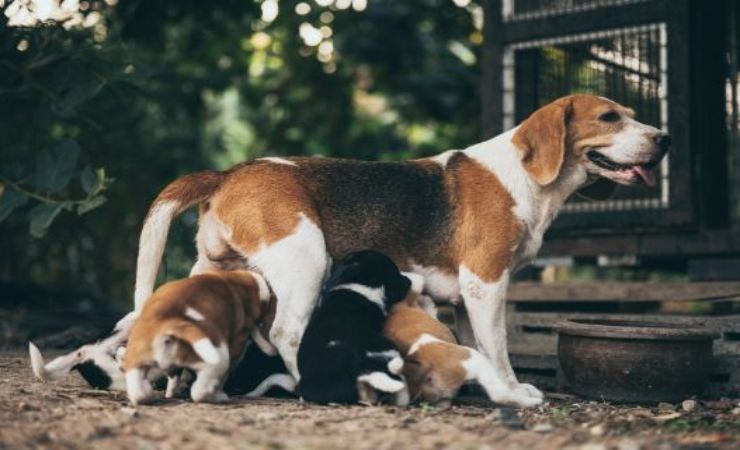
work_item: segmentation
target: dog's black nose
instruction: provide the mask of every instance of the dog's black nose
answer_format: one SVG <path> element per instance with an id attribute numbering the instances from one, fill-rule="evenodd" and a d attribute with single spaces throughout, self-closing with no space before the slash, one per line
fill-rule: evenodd
<path id="1" fill-rule="evenodd" d="M 672 141 L 671 137 L 666 133 L 660 133 L 656 135 L 655 135 L 653 139 L 656 144 L 660 147 L 663 152 L 667 151 Z"/>

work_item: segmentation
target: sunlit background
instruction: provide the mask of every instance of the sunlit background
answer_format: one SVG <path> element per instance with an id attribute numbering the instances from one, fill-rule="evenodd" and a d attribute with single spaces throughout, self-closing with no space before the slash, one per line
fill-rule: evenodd
<path id="1" fill-rule="evenodd" d="M 479 59 L 484 14 L 479 2 L 467 0 L 237 0 L 213 2 L 198 0 L 145 1 L 0 0 L 0 190 L 0 273 L 5 301 L 24 303 L 59 301 L 59 292 L 72 292 L 71 297 L 124 305 L 130 303 L 139 228 L 149 202 L 165 184 L 181 174 L 207 168 L 222 169 L 258 156 L 304 154 L 390 160 L 417 157 L 471 144 L 480 138 Z M 192 260 L 195 213 L 185 214 L 173 230 L 162 275 L 170 278 L 186 274 Z"/>

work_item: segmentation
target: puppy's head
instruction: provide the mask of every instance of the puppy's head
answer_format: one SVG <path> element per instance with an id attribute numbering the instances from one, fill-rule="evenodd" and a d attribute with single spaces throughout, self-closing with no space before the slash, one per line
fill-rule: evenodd
<path id="1" fill-rule="evenodd" d="M 334 272 L 327 282 L 327 291 L 342 284 L 357 284 L 373 288 L 382 288 L 384 292 L 384 303 L 387 308 L 406 297 L 411 287 L 411 280 L 402 274 L 393 261 L 383 253 L 371 250 L 364 250 L 348 254 L 336 268 Z"/>
<path id="2" fill-rule="evenodd" d="M 420 401 L 424 401 L 442 406 L 449 405 L 456 396 L 462 383 L 460 380 L 455 379 L 455 374 L 443 374 L 433 370 L 427 362 L 414 358 L 412 355 L 406 358 L 404 365 L 404 374 L 408 382 L 410 397 L 413 402 Z"/>
<path id="3" fill-rule="evenodd" d="M 651 186 L 655 184 L 654 169 L 666 153 L 670 144 L 670 137 L 659 129 L 635 120 L 633 110 L 608 99 L 591 95 L 574 95 L 561 98 L 537 110 L 521 124 L 514 134 L 512 141 L 520 150 L 524 168 L 539 185 L 546 186 L 552 183 L 566 170 L 580 173 L 584 182 L 593 181 L 601 177 L 622 185 L 645 184 Z"/>

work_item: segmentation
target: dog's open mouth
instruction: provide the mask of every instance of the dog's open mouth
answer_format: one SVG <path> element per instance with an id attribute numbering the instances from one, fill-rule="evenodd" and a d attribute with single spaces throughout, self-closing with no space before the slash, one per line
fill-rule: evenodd
<path id="1" fill-rule="evenodd" d="M 634 180 L 642 181 L 647 185 L 653 187 L 656 183 L 656 179 L 654 171 L 655 166 L 660 162 L 660 159 L 652 160 L 645 163 L 629 165 L 617 163 L 603 154 L 595 150 L 591 150 L 587 154 L 588 159 L 597 166 L 608 171 L 617 172 Z"/>

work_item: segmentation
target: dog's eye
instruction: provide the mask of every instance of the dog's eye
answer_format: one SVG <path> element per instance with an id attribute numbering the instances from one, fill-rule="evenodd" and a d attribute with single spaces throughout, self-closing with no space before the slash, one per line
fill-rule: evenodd
<path id="1" fill-rule="evenodd" d="M 615 122 L 620 121 L 621 117 L 617 112 L 613 111 L 609 111 L 600 115 L 598 119 L 603 122 Z"/>

